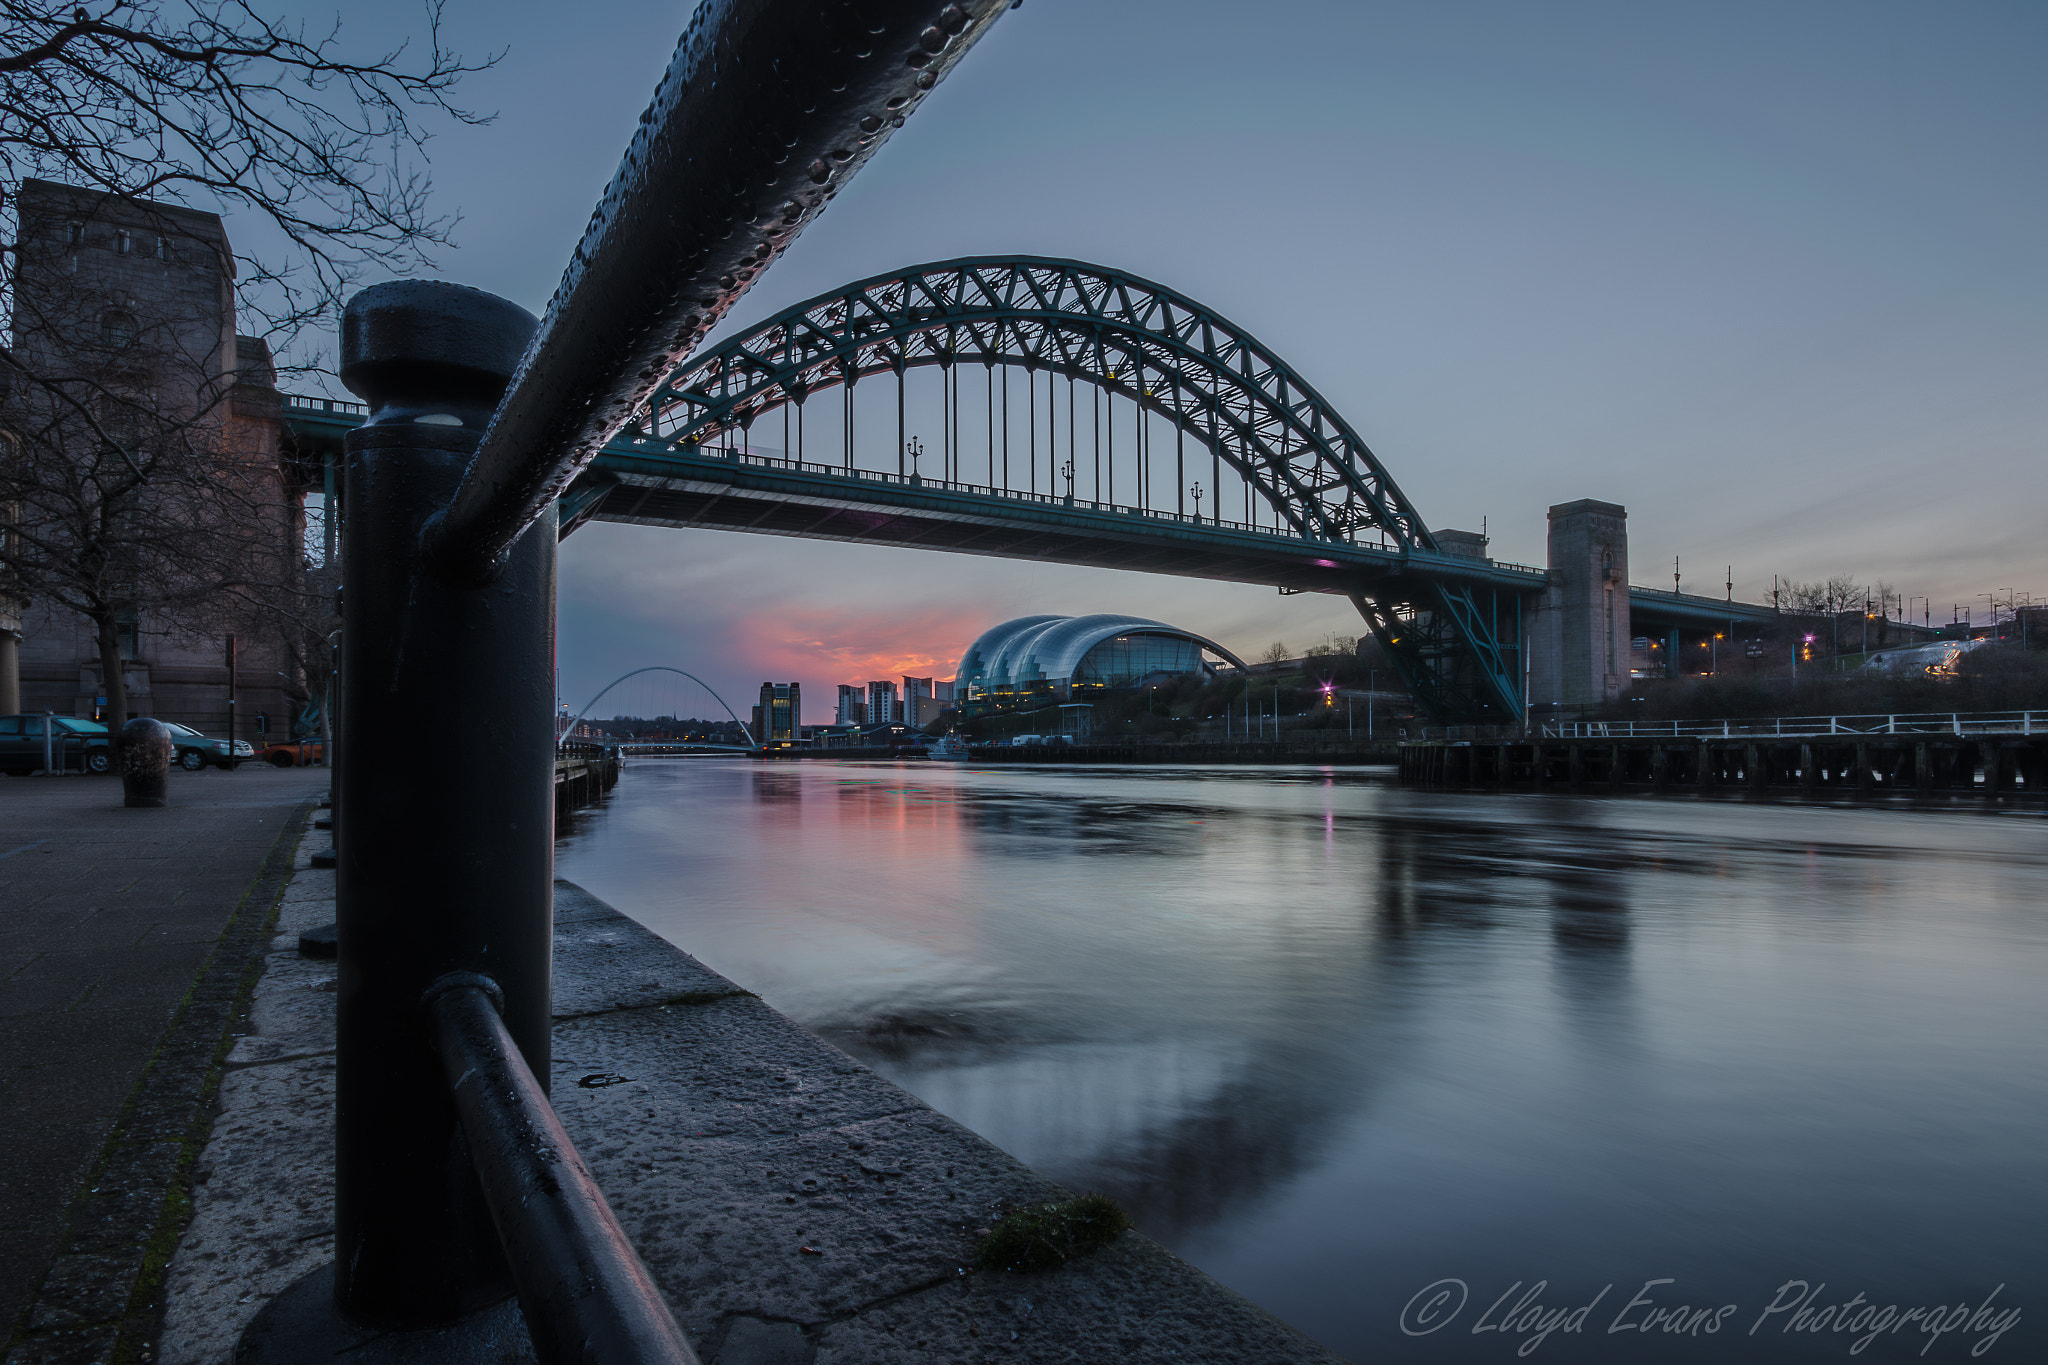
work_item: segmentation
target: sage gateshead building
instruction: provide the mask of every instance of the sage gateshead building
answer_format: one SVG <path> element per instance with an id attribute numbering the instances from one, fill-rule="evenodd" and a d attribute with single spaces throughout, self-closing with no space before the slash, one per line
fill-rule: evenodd
<path id="1" fill-rule="evenodd" d="M 1071 700 L 1113 690 L 1134 689 L 1162 679 L 1196 673 L 1213 674 L 1222 666 L 1244 671 L 1245 664 L 1215 642 L 1158 621 L 1124 615 L 1100 614 L 1074 617 L 1044 615 L 1019 618 L 994 627 L 977 638 L 964 654 L 956 679 L 956 694 L 971 711 L 1065 699 Z"/>

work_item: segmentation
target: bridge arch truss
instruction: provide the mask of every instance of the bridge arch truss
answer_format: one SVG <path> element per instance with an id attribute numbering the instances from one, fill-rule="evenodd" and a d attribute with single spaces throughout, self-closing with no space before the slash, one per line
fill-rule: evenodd
<path id="1" fill-rule="evenodd" d="M 1250 526 L 1324 545 L 1440 559 L 1437 541 L 1387 469 L 1342 415 L 1277 354 L 1223 317 L 1185 295 L 1118 270 L 1063 259 L 979 256 L 929 264 L 870 278 L 792 307 L 700 354 L 671 374 L 612 448 L 695 452 L 740 446 L 773 414 L 797 412 L 826 392 L 840 390 L 848 471 L 854 463 L 853 392 L 865 381 L 894 376 L 897 474 L 916 482 L 917 465 L 905 467 L 904 377 L 933 366 L 945 372 L 945 480 L 952 486 L 978 481 L 961 478 L 960 375 L 976 365 L 988 369 L 987 491 L 1014 492 L 1010 371 L 1025 370 L 1031 480 L 1036 489 L 1043 443 L 1048 491 L 1072 501 L 1085 480 L 1088 502 L 1185 517 L 1193 493 L 1196 522 L 1222 526 L 1223 484 L 1242 494 Z M 1392 574 L 1363 575 L 1349 594 L 1426 709 L 1441 720 L 1520 720 L 1519 630 L 1503 633 L 1500 605 L 1442 575 L 1406 581 Z M 1108 465 L 1102 464 L 1100 419 L 1090 443 L 1090 418 L 1078 415 L 1074 384 L 1087 385 L 1144 413 L 1125 450 L 1125 497 L 1120 500 L 1113 400 Z M 1162 482 L 1151 418 L 1171 427 L 1171 478 Z M 1000 458 L 995 428 L 997 370 L 1004 376 Z M 1069 380 L 1064 423 L 1050 377 Z M 1208 482 L 1209 516 L 1187 478 Z"/>
<path id="2" fill-rule="evenodd" d="M 1330 404 L 1274 353 L 1218 315 L 1181 294 L 1122 272 L 1067 260 L 1009 257 L 958 259 L 879 276 L 796 306 L 700 355 L 668 379 L 635 432 L 682 446 L 709 445 L 749 429 L 779 407 L 868 378 L 924 367 L 1007 366 L 1087 382 L 1169 422 L 1250 485 L 1279 523 L 1321 540 L 1358 541 L 1374 536 L 1397 546 L 1437 549 L 1423 522 L 1368 446 Z"/>

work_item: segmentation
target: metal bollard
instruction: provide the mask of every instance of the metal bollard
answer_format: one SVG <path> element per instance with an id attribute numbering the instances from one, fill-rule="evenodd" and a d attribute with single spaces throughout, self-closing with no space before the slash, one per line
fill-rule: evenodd
<path id="1" fill-rule="evenodd" d="M 122 726 L 118 739 L 125 807 L 140 808 L 168 806 L 168 775 L 174 752 L 174 744 L 167 726 L 151 717 L 135 717 Z"/>
<path id="2" fill-rule="evenodd" d="M 342 732 L 392 741 L 341 746 L 335 787 L 349 823 L 338 847 L 337 1229 L 335 1307 L 352 1320 L 399 1331 L 439 1324 L 502 1301 L 514 1291 L 430 1037 L 425 994 L 450 971 L 483 974 L 503 988 L 505 1024 L 536 1077 L 549 1076 L 552 864 L 552 683 L 556 541 L 552 524 L 538 524 L 516 542 L 499 576 L 481 586 L 450 586 L 423 567 L 420 528 L 448 503 L 538 321 L 513 303 L 457 285 L 400 281 L 357 293 L 343 315 L 342 380 L 371 406 L 370 421 L 347 435 Z"/>

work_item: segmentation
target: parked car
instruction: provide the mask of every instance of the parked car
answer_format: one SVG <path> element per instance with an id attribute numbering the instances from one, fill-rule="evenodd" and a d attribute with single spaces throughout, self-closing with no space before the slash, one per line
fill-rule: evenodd
<path id="1" fill-rule="evenodd" d="M 321 763 L 324 757 L 324 740 L 310 738 L 276 742 L 267 745 L 257 757 L 277 767 L 307 766 Z"/>
<path id="2" fill-rule="evenodd" d="M 198 771 L 210 765 L 231 771 L 256 755 L 251 742 L 209 738 L 193 728 L 176 722 L 164 722 L 171 733 L 175 751 L 174 761 L 186 771 Z"/>
<path id="3" fill-rule="evenodd" d="M 20 714 L 0 717 L 0 770 L 15 776 L 28 775 L 43 768 L 46 718 L 50 726 L 50 754 L 59 769 L 80 769 L 100 774 L 113 770 L 109 734 L 105 726 L 86 718 L 60 715 Z"/>

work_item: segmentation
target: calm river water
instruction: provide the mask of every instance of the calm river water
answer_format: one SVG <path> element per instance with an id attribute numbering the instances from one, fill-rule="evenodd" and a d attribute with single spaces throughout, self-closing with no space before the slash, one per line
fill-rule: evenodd
<path id="1" fill-rule="evenodd" d="M 2048 1358 L 2048 817 L 1967 806 L 1927 809 L 1681 798 L 1444 794 L 1401 789 L 1384 770 L 1022 768 L 644 760 L 560 841 L 557 869 L 1056 1180 L 1116 1195 L 1143 1230 L 1343 1354 L 1367 1361 L 1747 1360 L 1862 1360 Z"/>

